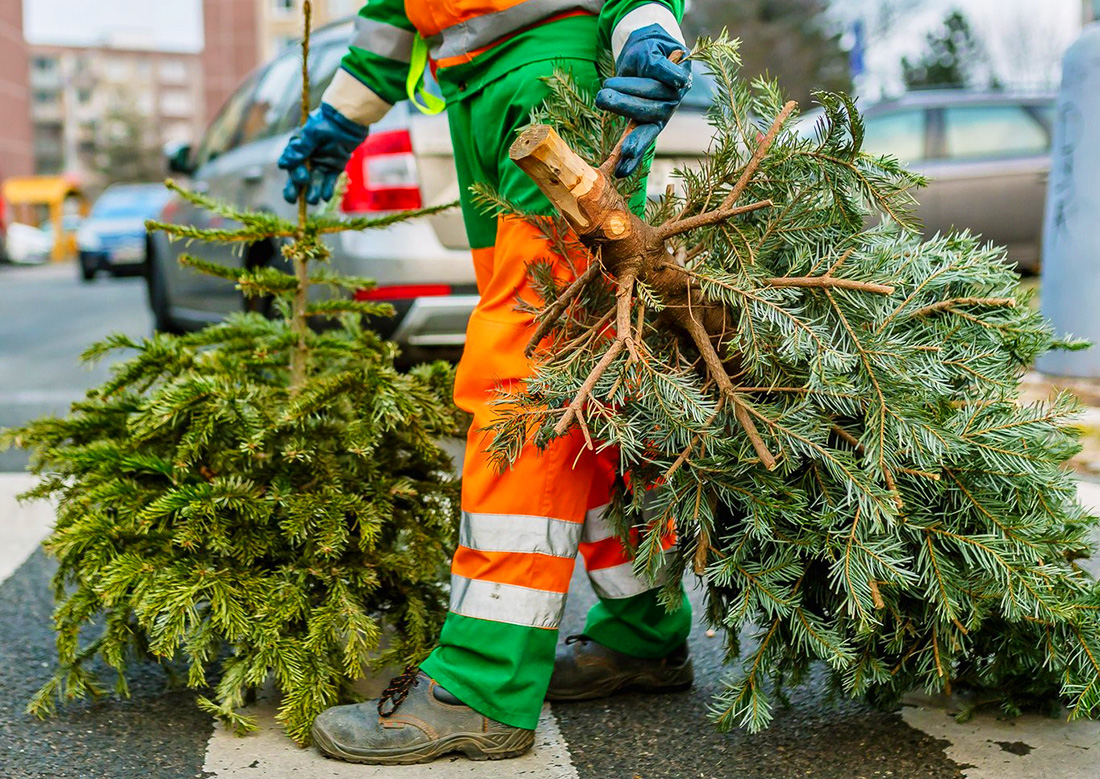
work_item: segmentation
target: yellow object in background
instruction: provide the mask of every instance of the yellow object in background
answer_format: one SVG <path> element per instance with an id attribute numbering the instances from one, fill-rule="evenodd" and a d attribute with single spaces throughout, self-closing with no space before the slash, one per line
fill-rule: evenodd
<path id="1" fill-rule="evenodd" d="M 2 186 L 2 195 L 9 207 L 9 221 L 20 222 L 34 226 L 40 226 L 47 221 L 52 225 L 53 237 L 51 260 L 58 261 L 68 259 L 76 254 L 75 229 L 66 230 L 66 218 L 72 215 L 87 216 L 90 207 L 86 197 L 78 184 L 69 178 L 56 176 L 32 176 L 4 180 Z"/>

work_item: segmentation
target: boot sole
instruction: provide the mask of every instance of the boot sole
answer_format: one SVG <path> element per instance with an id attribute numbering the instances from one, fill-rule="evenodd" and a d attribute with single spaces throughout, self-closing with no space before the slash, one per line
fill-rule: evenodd
<path id="1" fill-rule="evenodd" d="M 693 670 L 689 667 L 682 678 L 669 681 L 657 681 L 642 675 L 627 677 L 616 677 L 608 680 L 600 686 L 568 691 L 548 691 L 544 699 L 551 702 L 576 702 L 604 698 L 632 692 L 658 695 L 685 691 L 693 687 L 694 677 Z"/>
<path id="2" fill-rule="evenodd" d="M 530 750 L 534 742 L 534 731 L 518 729 L 511 733 L 492 736 L 482 733 L 459 733 L 412 748 L 401 748 L 366 751 L 352 751 L 335 743 L 320 728 L 314 728 L 311 735 L 314 742 L 325 757 L 354 763 L 378 765 L 405 765 L 425 763 L 449 754 L 460 753 L 474 761 L 507 759 L 521 756 Z"/>

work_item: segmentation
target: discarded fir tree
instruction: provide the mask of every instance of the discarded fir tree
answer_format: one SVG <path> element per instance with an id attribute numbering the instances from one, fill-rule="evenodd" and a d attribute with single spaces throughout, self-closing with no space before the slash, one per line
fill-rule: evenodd
<path id="1" fill-rule="evenodd" d="M 547 301 L 529 349 L 539 366 L 523 392 L 503 396 L 493 446 L 503 464 L 527 436 L 540 443 L 578 428 L 593 447 L 615 447 L 627 479 L 615 512 L 623 534 L 638 526 L 637 567 L 657 577 L 661 565 L 673 590 L 689 568 L 706 584 L 708 621 L 726 635 L 727 659 L 742 664 L 714 705 L 720 727 L 764 728 L 784 685 L 799 682 L 814 661 L 824 662 L 838 691 L 888 706 L 910 689 L 975 691 L 1013 711 L 1022 704 L 1061 697 L 1076 717 L 1100 712 L 1100 588 L 1077 562 L 1089 554 L 1097 521 L 1082 509 L 1064 463 L 1077 449 L 1070 398 L 1025 407 L 1018 403 L 1017 380 L 1038 354 L 1061 344 L 1020 292 L 1002 252 L 965 233 L 920 240 L 907 213 L 920 180 L 892 160 L 862 153 L 863 125 L 853 103 L 844 95 L 819 94 L 824 113 L 813 134 L 792 129 L 795 110 L 771 83 L 739 81 L 735 46 L 721 40 L 702 44 L 693 56 L 716 77 L 717 94 L 709 115 L 715 139 L 700 167 L 679 172 L 679 182 L 639 220 L 630 213 L 610 177 L 621 123 L 598 113 L 564 76 L 554 81 L 555 100 L 513 146 L 512 157 L 542 188 L 563 216 L 537 220 L 562 248 L 589 255 L 587 268 L 566 285 L 539 265 L 532 272 Z M 672 526 L 680 539 L 668 560 L 659 541 Z M 738 635 L 753 625 L 757 636 L 742 658 Z M 503 211 L 511 207 L 486 190 L 482 199 Z"/>
<path id="2" fill-rule="evenodd" d="M 91 664 L 98 659 L 117 672 L 117 692 L 127 694 L 125 671 L 136 660 L 154 658 L 169 668 L 185 664 L 188 685 L 202 690 L 213 667 L 219 668 L 214 694 L 198 702 L 240 732 L 253 726 L 238 710 L 270 676 L 282 694 L 279 715 L 290 737 L 303 744 L 316 714 L 352 694 L 351 687 L 366 665 L 417 662 L 433 647 L 446 607 L 445 575 L 457 527 L 457 477 L 438 439 L 456 433 L 460 421 L 450 399 L 451 369 L 440 363 L 402 374 L 394 368 L 395 347 L 362 326 L 362 317 L 384 314 L 386 306 L 350 299 L 350 291 L 371 287 L 371 280 L 337 276 L 323 264 L 330 254 L 321 238 L 338 231 L 376 229 L 419 214 L 342 221 L 328 213 L 308 217 L 302 201 L 297 224 L 266 214 L 243 212 L 170 184 L 178 195 L 239 225 L 218 230 L 150 223 L 175 238 L 246 245 L 259 241 L 280 240 L 293 275 L 271 267 L 241 270 L 185 256 L 185 265 L 234 282 L 247 296 L 271 296 L 276 317 L 242 313 L 192 335 L 158 335 L 139 341 L 117 335 L 91 347 L 84 356 L 91 361 L 119 348 L 137 353 L 114 368 L 113 379 L 88 394 L 67 417 L 42 419 L 4 434 L 3 441 L 35 450 L 33 469 L 43 481 L 25 497 L 57 500 L 57 525 L 44 546 L 57 560 L 55 626 L 60 667 L 28 707 L 41 716 L 60 701 L 104 692 Z M 308 323 L 323 318 L 334 326 L 315 332 Z"/>

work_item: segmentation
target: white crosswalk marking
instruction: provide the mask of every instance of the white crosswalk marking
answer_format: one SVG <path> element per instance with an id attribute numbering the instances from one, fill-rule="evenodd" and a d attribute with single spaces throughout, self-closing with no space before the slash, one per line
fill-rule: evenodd
<path id="1" fill-rule="evenodd" d="M 956 722 L 943 699 L 922 696 L 909 698 L 901 716 L 907 724 L 949 744 L 945 751 L 948 758 L 964 766 L 963 775 L 969 779 L 1096 779 L 1100 776 L 1096 756 L 1100 743 L 1100 723 L 1093 721 L 1068 722 L 1063 718 L 1028 715 L 1000 721 L 995 711 L 980 711 L 966 723 Z"/>
<path id="2" fill-rule="evenodd" d="M 1063 718 L 1028 715 L 1001 721 L 995 711 L 980 710 L 967 723 L 959 723 L 951 716 L 952 702 L 945 698 L 915 694 L 907 697 L 901 716 L 907 724 L 949 744 L 945 751 L 949 758 L 964 766 L 963 773 L 969 779 L 1100 779 L 1100 766 L 1095 758 L 1100 749 L 1100 721 L 1068 722 Z M 1078 487 L 1082 503 L 1094 513 L 1100 512 L 1100 484 L 1081 482 Z M 1100 561 L 1092 559 L 1090 567 L 1095 575 Z"/>
<path id="3" fill-rule="evenodd" d="M 274 718 L 275 704 L 263 700 L 252 710 L 260 722 L 260 732 L 239 739 L 219 726 L 215 728 L 208 743 L 204 769 L 219 779 L 247 778 L 286 779 L 325 777 L 356 779 L 387 778 L 475 779 L 482 777 L 505 779 L 576 779 L 578 775 L 555 717 L 547 703 L 541 714 L 534 748 L 525 756 L 511 760 L 475 762 L 458 756 L 423 765 L 394 768 L 346 764 L 324 758 L 314 749 L 299 749 L 287 738 Z M 49 533 L 54 521 L 54 506 L 48 502 L 19 503 L 16 496 L 34 486 L 36 478 L 28 474 L 0 473 L 0 583 L 12 575 L 35 550 Z M 382 689 L 372 690 L 367 680 L 363 692 L 376 695 Z"/>
<path id="4" fill-rule="evenodd" d="M 34 486 L 37 480 L 33 476 L 17 473 L 0 473 L 0 582 L 6 580 L 38 546 L 48 534 L 54 520 L 54 509 L 51 503 L 43 501 L 20 504 L 16 496 Z"/>
<path id="5" fill-rule="evenodd" d="M 549 704 L 544 705 L 533 750 L 523 757 L 501 761 L 471 761 L 459 755 L 443 758 L 431 763 L 400 767 L 359 765 L 326 759 L 314 748 L 300 749 L 287 738 L 274 718 L 275 706 L 272 701 L 262 701 L 251 711 L 259 720 L 260 732 L 239 738 L 218 725 L 215 729 L 208 744 L 204 769 L 218 779 L 254 779 L 261 776 L 267 779 L 317 779 L 321 777 L 337 779 L 463 779 L 577 779 L 578 775 Z"/>

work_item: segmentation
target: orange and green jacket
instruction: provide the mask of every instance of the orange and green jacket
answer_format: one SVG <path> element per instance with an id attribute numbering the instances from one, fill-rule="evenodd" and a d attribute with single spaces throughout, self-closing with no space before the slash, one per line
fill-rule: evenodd
<path id="1" fill-rule="evenodd" d="M 432 67 L 445 98 L 450 102 L 478 92 L 481 86 L 525 64 L 547 59 L 597 59 L 601 51 L 611 51 L 615 57 L 631 31 L 656 22 L 682 41 L 679 27 L 685 0 L 369 0 L 356 17 L 355 33 L 341 70 L 323 98 L 347 117 L 366 125 L 376 121 L 395 103 L 409 96 L 408 78 L 415 46 L 426 46 Z"/>

